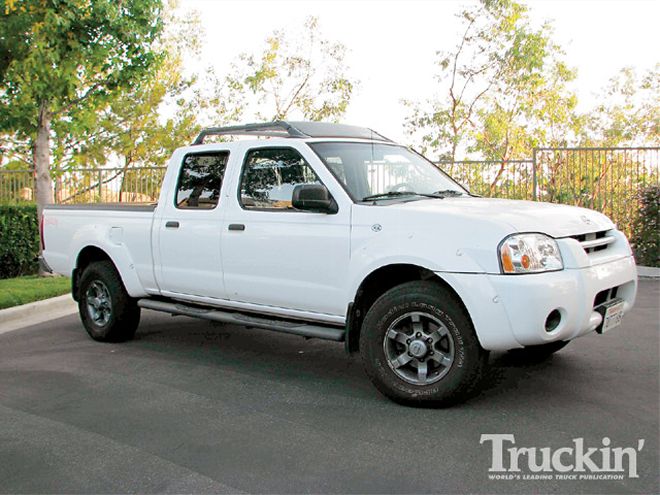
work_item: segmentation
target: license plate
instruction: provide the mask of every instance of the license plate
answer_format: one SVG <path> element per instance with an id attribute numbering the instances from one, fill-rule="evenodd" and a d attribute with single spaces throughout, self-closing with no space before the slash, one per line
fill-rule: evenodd
<path id="1" fill-rule="evenodd" d="M 604 333 L 620 325 L 624 314 L 624 301 L 620 299 L 615 299 L 605 303 L 598 308 L 603 316 L 603 323 L 599 332 L 600 333 Z"/>

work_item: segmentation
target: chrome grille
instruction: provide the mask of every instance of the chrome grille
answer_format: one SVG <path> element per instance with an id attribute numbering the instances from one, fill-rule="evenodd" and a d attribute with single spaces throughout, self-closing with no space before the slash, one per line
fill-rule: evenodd
<path id="1" fill-rule="evenodd" d="M 607 235 L 609 231 L 600 231 L 596 232 L 573 236 L 571 238 L 575 239 L 579 242 L 586 253 L 588 254 L 607 249 L 609 245 L 615 242 L 615 238 Z"/>

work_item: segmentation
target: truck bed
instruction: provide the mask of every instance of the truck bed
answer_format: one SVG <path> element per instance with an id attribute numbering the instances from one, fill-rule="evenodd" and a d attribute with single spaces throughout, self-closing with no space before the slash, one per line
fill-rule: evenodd
<path id="1" fill-rule="evenodd" d="M 93 203 L 91 204 L 49 205 L 44 209 L 43 226 L 45 243 L 43 255 L 50 268 L 57 273 L 71 274 L 81 250 L 87 246 L 103 247 L 109 256 L 124 267 L 125 284 L 130 295 L 142 295 L 145 288 L 155 288 L 151 243 L 151 233 L 155 211 L 156 203 Z"/>

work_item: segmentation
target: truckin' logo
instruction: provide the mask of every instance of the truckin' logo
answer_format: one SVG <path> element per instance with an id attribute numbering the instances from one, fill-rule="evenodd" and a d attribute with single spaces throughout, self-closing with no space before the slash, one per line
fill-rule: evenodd
<path id="1" fill-rule="evenodd" d="M 515 436 L 511 434 L 481 434 L 480 443 L 491 442 L 491 464 L 488 471 L 492 473 L 506 473 L 489 477 L 499 479 L 622 479 L 627 470 L 628 478 L 638 478 L 637 465 L 637 453 L 642 450 L 645 440 L 639 439 L 636 447 L 611 447 L 611 438 L 603 437 L 601 441 L 602 445 L 597 447 L 585 447 L 583 438 L 574 438 L 571 446 L 554 449 L 547 447 L 515 447 Z M 529 473 L 544 473 L 545 475 L 531 475 Z M 510 444 L 510 448 L 505 448 L 505 443 Z"/>

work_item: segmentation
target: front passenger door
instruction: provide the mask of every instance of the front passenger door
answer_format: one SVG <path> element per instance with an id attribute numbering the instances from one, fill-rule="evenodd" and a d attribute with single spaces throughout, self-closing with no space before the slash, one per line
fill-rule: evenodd
<path id="1" fill-rule="evenodd" d="M 240 302 L 334 315 L 345 315 L 345 300 L 343 290 L 345 286 L 349 255 L 350 223 L 350 208 L 345 205 L 334 214 L 295 210 L 292 205 L 292 193 L 296 185 L 322 182 L 317 173 L 299 151 L 292 147 L 273 147 L 263 146 L 247 150 L 238 183 L 238 196 L 226 212 L 226 231 L 222 241 L 225 285 L 229 299 Z"/>

